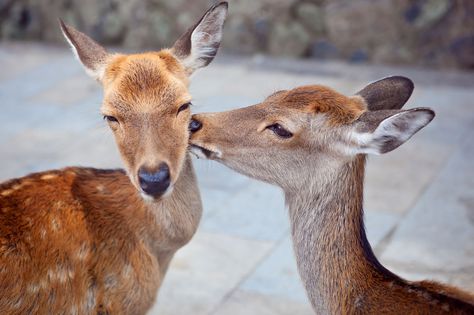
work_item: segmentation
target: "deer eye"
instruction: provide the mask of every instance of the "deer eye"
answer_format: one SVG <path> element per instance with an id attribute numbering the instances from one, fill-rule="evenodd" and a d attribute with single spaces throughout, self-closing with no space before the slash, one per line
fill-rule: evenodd
<path id="1" fill-rule="evenodd" d="M 105 120 L 112 123 L 116 123 L 118 122 L 117 118 L 113 117 L 114 116 L 105 115 L 103 116 L 104 120 Z"/>
<path id="2" fill-rule="evenodd" d="M 190 107 L 191 103 L 192 102 L 187 102 L 189 103 L 186 103 L 180 106 L 177 112 L 178 115 L 181 111 L 187 110 Z"/>
<path id="3" fill-rule="evenodd" d="M 294 135 L 292 133 L 284 128 L 279 124 L 274 124 L 269 126 L 266 128 L 270 130 L 273 132 L 278 136 L 282 138 L 290 138 Z"/>

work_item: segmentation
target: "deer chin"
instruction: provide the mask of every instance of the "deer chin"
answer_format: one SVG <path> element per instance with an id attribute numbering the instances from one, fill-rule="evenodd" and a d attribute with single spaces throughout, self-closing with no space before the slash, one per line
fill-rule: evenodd
<path id="1" fill-rule="evenodd" d="M 174 185 L 170 185 L 164 193 L 159 196 L 157 196 L 155 197 L 147 194 L 141 190 L 139 191 L 142 198 L 145 202 L 152 203 L 157 202 L 166 198 L 170 196 L 172 193 L 174 189 Z"/>
<path id="2" fill-rule="evenodd" d="M 213 160 L 217 160 L 221 158 L 223 153 L 219 150 L 215 148 L 210 148 L 209 146 L 205 146 L 201 144 L 191 144 L 190 147 L 190 152 L 196 156 L 198 158 L 208 159 Z"/>

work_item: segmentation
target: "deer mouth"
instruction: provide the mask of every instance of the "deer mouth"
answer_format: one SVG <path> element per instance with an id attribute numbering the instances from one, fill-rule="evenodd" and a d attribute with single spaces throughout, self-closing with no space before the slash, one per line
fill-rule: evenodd
<path id="1" fill-rule="evenodd" d="M 207 148 L 201 145 L 191 144 L 190 147 L 190 152 L 194 154 L 197 158 L 212 159 L 210 160 L 218 159 L 220 158 L 222 154 L 219 150 Z"/>

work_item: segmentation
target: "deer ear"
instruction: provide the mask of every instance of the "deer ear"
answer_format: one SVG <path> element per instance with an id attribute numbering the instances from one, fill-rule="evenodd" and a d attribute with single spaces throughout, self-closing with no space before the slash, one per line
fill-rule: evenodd
<path id="1" fill-rule="evenodd" d="M 182 62 L 189 74 L 193 73 L 197 69 L 208 65 L 213 60 L 217 53 L 222 37 L 224 21 L 227 15 L 228 6 L 228 2 L 221 2 L 208 10 L 197 24 L 191 28 L 178 39 L 172 47 L 172 51 L 177 58 Z"/>
<path id="2" fill-rule="evenodd" d="M 383 154 L 392 151 L 412 137 L 417 132 L 428 124 L 434 118 L 435 114 L 431 109 L 425 108 L 416 108 L 404 111 L 394 110 L 385 110 L 372 112 L 368 111 L 361 115 L 356 122 L 355 132 L 356 152 L 361 153 Z"/>
<path id="3" fill-rule="evenodd" d="M 105 72 L 106 64 L 109 55 L 104 48 L 92 39 L 83 33 L 66 24 L 60 19 L 59 20 L 60 26 L 63 34 L 71 47 L 75 55 L 80 61 L 88 74 L 96 80 L 101 81 Z"/>
<path id="4" fill-rule="evenodd" d="M 408 78 L 400 76 L 392 76 L 379 80 L 368 85 L 356 94 L 362 97 L 367 104 L 368 110 L 373 111 L 380 110 L 401 109 L 408 100 L 413 92 L 414 86 L 413 82 Z"/>

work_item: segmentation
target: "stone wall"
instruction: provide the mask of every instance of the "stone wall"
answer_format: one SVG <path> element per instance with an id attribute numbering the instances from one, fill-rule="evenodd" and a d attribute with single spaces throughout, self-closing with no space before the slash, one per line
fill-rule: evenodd
<path id="1" fill-rule="evenodd" d="M 223 49 L 232 53 L 265 53 L 278 56 L 303 57 L 320 59 L 337 58 L 357 62 L 389 63 L 474 69 L 474 0 L 229 0 L 230 14 L 225 27 Z M 0 33 L 2 38 L 17 39 L 38 39 L 55 42 L 62 40 L 57 25 L 57 16 L 89 34 L 102 43 L 116 45 L 123 45 L 128 48 L 152 48 L 170 45 L 188 26 L 194 22 L 213 1 L 208 0 L 12 0 L 0 0 Z"/>

